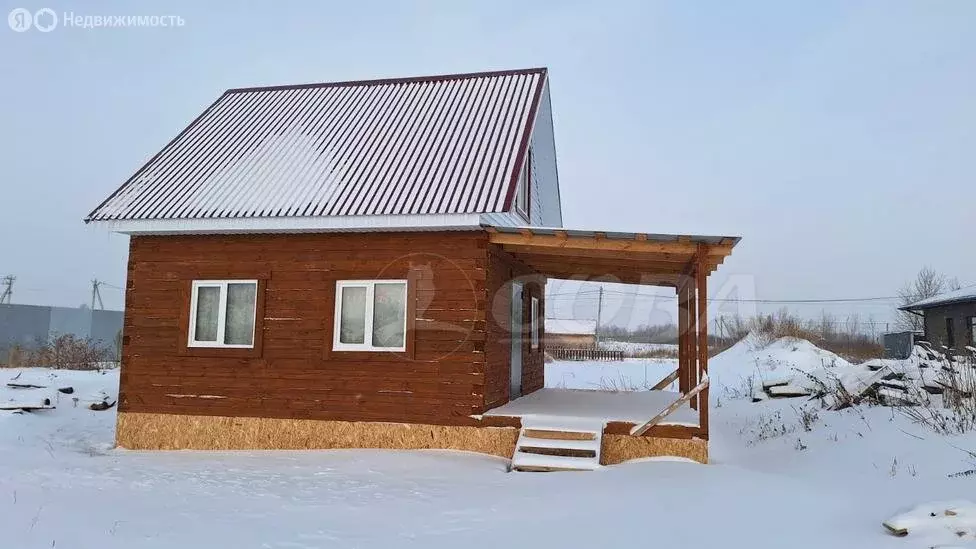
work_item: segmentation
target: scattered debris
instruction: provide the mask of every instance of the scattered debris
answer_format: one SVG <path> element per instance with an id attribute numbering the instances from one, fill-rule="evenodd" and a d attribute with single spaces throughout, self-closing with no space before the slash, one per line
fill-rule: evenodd
<path id="1" fill-rule="evenodd" d="M 24 411 L 28 412 L 36 410 L 52 409 L 56 407 L 51 404 L 51 400 L 48 398 L 44 398 L 38 403 L 20 403 L 12 402 L 0 403 L 0 410 L 5 410 Z"/>
<path id="2" fill-rule="evenodd" d="M 27 383 L 18 383 L 8 382 L 7 387 L 18 389 L 43 389 L 47 387 L 39 385 Z"/>
<path id="3" fill-rule="evenodd" d="M 808 396 L 812 394 L 812 390 L 808 389 L 808 388 L 790 384 L 783 384 L 769 387 L 766 391 L 769 396 L 775 398 L 784 398 Z"/>
<path id="4" fill-rule="evenodd" d="M 102 401 L 98 402 L 93 402 L 88 408 L 95 411 L 102 411 L 107 410 L 115 406 L 117 401 L 113 401 L 110 403 L 107 401 Z"/>
<path id="5" fill-rule="evenodd" d="M 883 522 L 883 526 L 894 535 L 901 537 L 913 534 L 949 533 L 957 537 L 966 537 L 976 535 L 976 505 L 968 501 L 961 500 L 957 501 L 935 502 L 920 505 L 909 511 L 895 516 Z"/>

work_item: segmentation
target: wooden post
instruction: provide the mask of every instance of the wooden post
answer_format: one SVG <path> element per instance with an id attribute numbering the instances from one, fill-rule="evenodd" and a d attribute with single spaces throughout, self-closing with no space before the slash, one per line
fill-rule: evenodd
<path id="1" fill-rule="evenodd" d="M 696 258 L 696 265 L 686 285 L 687 292 L 688 320 L 687 336 L 688 344 L 688 367 L 689 387 L 697 386 L 700 382 L 698 368 L 699 361 L 698 350 L 698 314 L 696 308 L 696 282 L 698 267 Z M 693 409 L 698 409 L 698 398 L 690 400 L 690 407 Z"/>
<path id="2" fill-rule="evenodd" d="M 686 287 L 686 282 L 682 276 L 677 289 L 678 319 L 677 325 L 678 335 L 678 368 L 679 374 L 678 379 L 679 391 L 683 394 L 691 389 L 689 372 L 690 368 L 687 344 L 687 328 L 689 313 L 686 301 L 687 296 Z"/>
<path id="3" fill-rule="evenodd" d="M 707 303 L 707 269 L 705 263 L 708 252 L 707 246 L 699 243 L 699 250 L 697 256 L 698 263 L 696 271 L 698 331 L 698 366 L 701 378 L 707 376 L 708 370 L 708 326 Z M 699 411 L 700 415 L 699 424 L 706 437 L 708 434 L 709 390 L 707 385 L 699 395 Z"/>

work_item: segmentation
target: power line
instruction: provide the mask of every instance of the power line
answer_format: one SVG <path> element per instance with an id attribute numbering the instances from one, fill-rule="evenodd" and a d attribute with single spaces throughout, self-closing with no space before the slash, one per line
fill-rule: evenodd
<path id="1" fill-rule="evenodd" d="M 894 301 L 902 299 L 896 296 L 880 296 L 878 297 L 810 299 L 750 299 L 728 298 L 708 298 L 707 301 L 721 303 L 753 303 L 776 304 L 806 304 L 829 303 L 848 303 Z M 669 299 L 675 299 L 673 295 L 631 293 L 611 290 L 607 290 L 605 294 L 636 298 Z M 564 299 L 570 298 L 587 299 L 598 299 L 599 295 L 563 294 L 547 294 L 547 299 L 557 298 Z"/>

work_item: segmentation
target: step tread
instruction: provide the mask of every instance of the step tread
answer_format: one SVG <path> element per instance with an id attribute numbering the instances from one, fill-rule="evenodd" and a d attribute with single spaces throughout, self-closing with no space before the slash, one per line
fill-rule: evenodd
<path id="1" fill-rule="evenodd" d="M 582 458 L 559 456 L 538 455 L 516 451 L 513 457 L 512 464 L 512 468 L 516 470 L 522 467 L 531 468 L 569 470 L 594 470 L 600 468 L 599 460 L 592 458 Z"/>
<path id="2" fill-rule="evenodd" d="M 579 440 L 536 438 L 523 435 L 519 437 L 518 444 L 519 448 L 526 447 L 559 449 L 582 450 L 593 451 L 599 453 L 601 445 L 601 441 L 597 438 L 592 440 Z"/>

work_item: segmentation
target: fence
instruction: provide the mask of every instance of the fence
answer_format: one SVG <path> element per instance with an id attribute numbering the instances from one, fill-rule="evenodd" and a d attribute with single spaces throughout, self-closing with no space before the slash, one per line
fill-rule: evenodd
<path id="1" fill-rule="evenodd" d="M 110 349 L 115 349 L 118 337 L 123 325 L 123 311 L 92 310 L 87 307 L 74 308 L 11 304 L 0 304 L 0 362 L 6 360 L 8 350 L 14 347 L 33 348 L 40 342 L 48 342 L 55 336 L 70 334 L 82 339 L 90 339 Z"/>
<path id="2" fill-rule="evenodd" d="M 556 348 L 547 348 L 546 352 L 556 360 L 587 361 L 623 361 L 624 357 L 624 352 L 620 350 L 590 349 Z"/>

